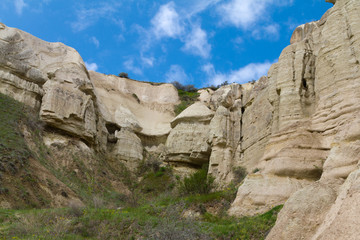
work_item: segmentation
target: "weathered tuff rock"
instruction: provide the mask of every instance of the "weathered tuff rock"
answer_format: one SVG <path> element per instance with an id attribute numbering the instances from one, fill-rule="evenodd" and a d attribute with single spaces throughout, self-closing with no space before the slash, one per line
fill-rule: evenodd
<path id="1" fill-rule="evenodd" d="M 174 105 L 179 104 L 179 99 L 176 88 L 171 84 L 164 84 L 158 85 L 146 83 L 124 78 L 120 78 L 113 75 L 106 75 L 90 71 L 90 77 L 95 89 L 95 93 L 99 102 L 101 112 L 106 122 L 116 125 L 121 128 L 128 128 L 135 132 L 150 136 L 161 136 L 169 134 L 171 128 L 170 123 L 174 117 Z"/>
<path id="2" fill-rule="evenodd" d="M 144 150 L 151 152 L 165 152 L 162 148 L 171 129 L 171 123 L 174 117 L 174 106 L 179 103 L 179 99 L 176 88 L 171 84 L 152 84 L 133 80 L 125 78 L 120 78 L 113 75 L 106 75 L 90 71 L 90 76 L 94 89 L 101 115 L 106 123 L 106 127 L 109 134 L 108 141 L 108 151 L 118 159 L 124 162 L 126 166 L 134 170 L 144 158 Z"/>
<path id="3" fill-rule="evenodd" d="M 13 28 L 0 24 L 0 66 L 0 92 L 10 96 L 32 107 L 40 109 L 40 117 L 47 125 L 65 132 L 68 134 L 79 137 L 91 144 L 99 144 L 102 134 L 101 122 L 98 118 L 92 86 L 86 69 L 83 61 L 80 56 L 75 50 L 60 43 L 49 43 L 41 40 L 29 34 Z"/>
<path id="4" fill-rule="evenodd" d="M 164 84 L 158 85 L 121 78 L 87 71 L 84 63 L 80 56 L 75 50 L 60 43 L 48 43 L 19 30 L 0 24 L 0 51 L 1 55 L 0 62 L 0 92 L 10 96 L 40 111 L 40 118 L 45 122 L 47 126 L 58 132 L 60 140 L 63 134 L 76 137 L 98 150 L 111 152 L 120 160 L 125 161 L 130 168 L 134 168 L 143 158 L 144 148 L 164 144 L 171 128 L 170 123 L 174 117 L 173 108 L 179 101 L 177 90 L 170 84 Z"/>
<path id="5" fill-rule="evenodd" d="M 246 178 L 244 183 L 239 189 L 237 197 L 230 210 L 232 215 L 247 215 L 266 211 L 273 206 L 284 203 L 291 195 L 295 194 L 285 205 L 283 212 L 293 209 L 298 209 L 294 204 L 305 204 L 307 200 L 310 206 L 313 192 L 318 188 L 326 189 L 356 170 L 359 159 L 359 139 L 356 130 L 359 126 L 356 119 L 360 116 L 358 104 L 360 88 L 360 67 L 359 63 L 360 49 L 360 18 L 357 14 L 360 10 L 360 2 L 352 0 L 336 1 L 335 6 L 327 12 L 320 21 L 300 26 L 295 31 L 290 46 L 284 49 L 277 63 L 272 66 L 268 75 L 268 85 L 263 91 L 262 96 L 256 97 L 254 103 L 259 98 L 268 99 L 270 112 L 268 125 L 264 125 L 257 131 L 263 133 L 268 131 L 269 135 L 264 135 L 264 143 L 260 157 L 251 159 L 260 170 L 258 181 L 251 174 Z M 280 228 L 273 228 L 276 233 L 268 235 L 270 239 L 298 239 L 299 234 L 293 233 L 305 228 L 306 221 L 301 221 L 302 211 L 285 214 L 280 214 L 278 222 Z M 334 200 L 334 193 L 325 190 L 323 198 L 329 197 L 326 202 L 321 199 L 315 200 L 329 205 L 322 208 L 325 212 Z M 291 179 L 286 187 L 276 188 L 283 181 L 272 181 L 278 177 Z M 242 128 L 247 129 L 251 128 L 245 126 L 249 121 L 244 119 L 248 109 L 245 109 Z M 297 197 L 297 189 L 306 195 L 308 200 Z M 301 187 L 292 188 L 293 182 L 304 182 Z M 316 227 L 306 234 L 305 239 L 310 239 Z M 279 198 L 280 189 L 291 189 Z M 289 214 L 293 214 L 294 222 L 288 220 Z M 298 230 L 291 228 L 292 224 L 298 224 Z M 315 180 L 320 180 L 313 185 L 308 185 Z M 307 185 L 310 186 L 303 190 L 299 189 Z M 262 201 L 263 195 L 267 197 L 266 201 Z M 284 237 L 278 237 L 281 230 Z M 319 215 L 314 208 L 314 216 Z M 348 129 L 352 132 L 351 138 Z"/>
<path id="6" fill-rule="evenodd" d="M 335 6 L 325 14 L 321 21 L 311 24 L 307 31 L 301 25 L 302 36 L 298 37 L 299 28 L 295 32 L 293 44 L 284 50 L 278 63 L 269 70 L 269 100 L 274 109 L 273 113 L 271 134 L 265 146 L 265 152 L 257 166 L 261 169 L 260 173 L 249 175 L 238 191 L 238 195 L 229 212 L 236 215 L 253 214 L 266 211 L 271 207 L 286 201 L 284 208 L 279 215 L 278 221 L 267 239 L 357 239 L 359 234 L 356 228 L 357 221 L 355 216 L 359 208 L 356 199 L 356 190 L 360 153 L 359 118 L 360 114 L 358 105 L 360 85 L 360 18 L 357 14 L 360 10 L 360 2 L 351 0 L 336 2 Z M 276 189 L 276 185 L 281 185 L 282 180 L 274 180 L 279 177 L 295 181 L 308 181 L 303 186 L 291 189 L 291 181 Z M 315 180 L 319 180 L 311 184 Z"/>
<path id="7" fill-rule="evenodd" d="M 55 133 L 55 139 L 47 142 L 51 145 L 62 141 L 58 134 L 65 134 L 82 139 L 84 149 L 93 147 L 108 151 L 131 168 L 135 168 L 137 163 L 144 159 L 144 150 L 161 152 L 164 160 L 185 170 L 209 162 L 209 173 L 213 175 L 221 188 L 236 178 L 234 169 L 239 166 L 245 167 L 250 173 L 239 188 L 236 199 L 228 213 L 234 215 L 251 215 L 264 212 L 277 205 L 286 203 L 267 239 L 358 239 L 359 196 L 360 124 L 360 23 L 360 2 L 356 0 L 331 0 L 335 5 L 318 21 L 302 25 L 295 30 L 288 47 L 283 50 L 277 63 L 272 65 L 267 75 L 253 83 L 227 85 L 215 91 L 207 89 L 200 90 L 199 101 L 174 118 L 173 107 L 179 102 L 176 90 L 170 85 L 153 86 L 149 84 L 87 71 L 81 58 L 76 51 L 59 43 L 47 43 L 19 30 L 0 25 L 0 52 L 4 57 L 0 59 L 0 91 L 40 110 L 41 117 L 49 126 L 62 131 Z"/>
<path id="8" fill-rule="evenodd" d="M 209 161 L 210 150 L 210 146 L 208 143 L 208 134 L 210 130 L 210 121 L 214 114 L 208 107 L 201 102 L 197 102 L 186 109 L 171 122 L 172 130 L 171 130 L 166 142 L 167 152 L 167 162 L 174 162 L 187 163 L 191 165 L 201 165 Z"/>

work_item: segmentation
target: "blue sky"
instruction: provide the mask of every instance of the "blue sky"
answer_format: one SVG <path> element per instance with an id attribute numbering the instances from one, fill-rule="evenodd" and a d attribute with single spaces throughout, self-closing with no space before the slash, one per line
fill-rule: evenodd
<path id="1" fill-rule="evenodd" d="M 18 28 L 49 42 L 61 42 L 76 49 L 80 54 L 90 69 L 107 74 L 117 74 L 121 72 L 127 72 L 130 78 L 144 81 L 161 82 L 179 81 L 184 84 L 194 84 L 197 88 L 213 84 L 217 85 L 225 81 L 242 83 L 257 79 L 266 73 L 272 63 L 277 61 L 282 49 L 288 45 L 292 33 L 296 26 L 319 19 L 333 5 L 322 0 L 162 0 L 156 1 L 140 0 L 6 0 L 0 0 L 0 21 L 8 26 Z"/>

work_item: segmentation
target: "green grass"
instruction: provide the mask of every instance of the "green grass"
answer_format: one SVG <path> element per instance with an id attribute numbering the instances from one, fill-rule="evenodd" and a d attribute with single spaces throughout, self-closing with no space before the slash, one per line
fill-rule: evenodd
<path id="1" fill-rule="evenodd" d="M 195 102 L 196 102 L 198 97 L 199 97 L 199 93 L 197 92 L 189 92 L 181 90 L 178 90 L 178 94 L 181 102 L 179 105 L 175 106 L 175 108 L 174 110 L 176 115 L 178 115 L 184 110 Z"/>
<path id="2" fill-rule="evenodd" d="M 2 94 L 0 94 L 0 107 L 1 105 L 0 114 L 0 162 L 3 168 L 11 167 L 14 168 L 13 164 L 22 164 L 31 156 L 31 152 L 30 152 L 20 131 L 19 126 L 22 121 L 26 116 L 24 105 Z M 8 166 L 4 166 L 5 163 Z M 17 169 L 13 169 L 14 171 Z"/>
<path id="3" fill-rule="evenodd" d="M 177 200 L 165 205 L 161 200 L 146 204 L 136 208 L 127 208 L 118 210 L 114 209 L 97 209 L 91 208 L 73 209 L 69 208 L 55 209 L 19 210 L 0 210 L 0 239 L 133 239 L 137 239 L 140 237 L 147 239 L 167 239 L 168 234 L 172 232 L 176 232 L 177 236 L 172 239 L 264 239 L 276 221 L 277 214 L 281 208 L 281 206 L 276 207 L 268 212 L 259 216 L 238 218 L 226 216 L 221 217 L 212 215 L 209 212 L 204 214 L 202 220 L 183 219 L 182 215 L 185 205 L 181 199 Z"/>

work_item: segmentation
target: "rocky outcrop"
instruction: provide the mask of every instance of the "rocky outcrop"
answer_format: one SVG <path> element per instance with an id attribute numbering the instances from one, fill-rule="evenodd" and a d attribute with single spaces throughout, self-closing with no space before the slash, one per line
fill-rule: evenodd
<path id="1" fill-rule="evenodd" d="M 59 134 L 59 140 L 63 134 L 79 138 L 95 149 L 103 151 L 110 151 L 121 160 L 125 161 L 131 169 L 143 159 L 144 147 L 164 144 L 171 128 L 170 123 L 174 117 L 173 108 L 179 101 L 177 90 L 170 84 L 150 84 L 122 78 L 87 71 L 84 63 L 80 56 L 75 50 L 60 43 L 48 43 L 19 30 L 0 24 L 0 50 L 2 58 L 0 58 L 0 92 L 10 96 L 40 111 L 40 118 L 45 122 L 46 126 Z"/>
<path id="2" fill-rule="evenodd" d="M 210 135 L 208 140 L 211 145 L 211 153 L 209 161 L 209 173 L 215 177 L 215 181 L 219 187 L 225 186 L 233 180 L 233 171 L 239 164 L 240 157 L 239 148 L 238 149 L 241 138 L 242 99 L 241 101 L 243 90 L 241 86 L 236 84 L 232 84 L 219 89 L 211 96 L 210 103 L 210 107 L 216 110 L 215 114 L 210 123 Z"/>
<path id="3" fill-rule="evenodd" d="M 0 24 L 0 49 L 1 53 L 0 64 L 0 92 L 10 96 L 32 107 L 40 109 L 40 118 L 49 126 L 62 131 L 66 133 L 80 138 L 92 145 L 101 145 L 100 140 L 103 134 L 102 130 L 101 121 L 97 112 L 95 96 L 93 92 L 93 88 L 83 61 L 80 56 L 75 50 L 60 43 L 48 43 L 19 30 Z"/>
<path id="4" fill-rule="evenodd" d="M 301 188 L 313 181 L 319 180 L 326 187 L 328 182 L 347 177 L 350 172 L 355 170 L 359 159 L 357 137 L 346 138 L 347 130 L 357 126 L 354 121 L 359 115 L 359 110 L 354 101 L 359 98 L 359 80 L 360 75 L 358 57 L 360 52 L 359 41 L 359 28 L 360 18 L 355 13 L 359 8 L 359 2 L 349 0 L 337 2 L 333 8 L 327 12 L 320 21 L 300 26 L 295 31 L 291 40 L 291 45 L 283 50 L 278 63 L 273 65 L 268 74 L 268 86 L 264 92 L 270 104 L 268 109 L 272 109 L 269 118 L 271 126 L 270 134 L 265 143 L 262 154 L 257 166 L 260 170 L 258 184 L 251 174 L 239 189 L 237 198 L 230 209 L 230 214 L 239 215 L 257 213 L 270 209 L 274 205 L 282 204 L 297 190 L 302 191 L 298 187 L 292 188 L 293 182 L 307 181 L 307 184 L 301 184 Z M 286 187 L 282 186 L 281 189 L 292 189 L 279 198 L 279 188 L 262 188 L 257 186 L 277 185 L 287 179 L 291 179 Z M 254 201 L 265 195 L 268 201 Z M 289 200 L 285 206 L 293 204 L 299 201 Z M 266 132 L 267 127 L 257 132 Z M 280 177 L 284 180 L 271 181 Z M 243 117 L 243 122 L 250 122 Z M 283 239 L 292 239 L 285 236 Z"/>
<path id="5" fill-rule="evenodd" d="M 210 127 L 210 121 L 214 114 L 207 106 L 200 102 L 197 102 L 186 109 L 171 122 L 172 130 L 171 130 L 166 142 L 167 152 L 167 162 L 178 163 L 186 163 L 190 165 L 196 165 L 200 166 L 205 163 L 208 163 L 211 149 L 208 142 Z"/>
<path id="6" fill-rule="evenodd" d="M 90 149 L 107 151 L 133 170 L 148 152 L 156 152 L 161 159 L 183 172 L 198 168 L 205 163 L 209 163 L 209 174 L 213 175 L 220 189 L 235 179 L 236 167 L 244 167 L 249 173 L 238 190 L 237 196 L 229 211 L 232 216 L 251 215 L 265 212 L 275 206 L 286 203 L 267 239 L 356 239 L 358 235 L 357 227 L 359 223 L 357 216 L 360 208 L 358 198 L 360 147 L 360 40 L 360 2 L 356 0 L 332 1 L 335 5 L 318 21 L 302 25 L 295 29 L 288 47 L 283 50 L 277 63 L 272 65 L 267 75 L 252 83 L 227 85 L 216 90 L 202 89 L 198 101 L 175 117 L 173 110 L 179 99 L 175 88 L 168 84 L 156 85 L 87 71 L 81 58 L 76 51 L 59 43 L 47 43 L 19 30 L 0 25 L 0 52 L 4 57 L 0 59 L 0 91 L 39 110 L 41 118 L 55 134 L 74 136 Z"/>
<path id="7" fill-rule="evenodd" d="M 179 99 L 176 88 L 171 84 L 158 84 L 141 82 L 125 78 L 117 77 L 113 75 L 106 75 L 90 71 L 90 76 L 94 89 L 101 115 L 104 119 L 109 136 L 107 141 L 108 151 L 133 171 L 141 161 L 145 160 L 144 151 L 160 153 L 164 152 L 163 147 L 170 132 L 171 128 L 170 124 L 174 117 L 174 106 L 179 103 Z"/>
<path id="8" fill-rule="evenodd" d="M 90 71 L 90 77 L 94 87 L 102 115 L 107 123 L 115 125 L 120 128 L 129 128 L 134 132 L 149 136 L 159 136 L 168 135 L 171 129 L 170 124 L 174 117 L 174 106 L 179 103 L 179 99 L 176 88 L 171 84 L 154 84 L 141 82 L 125 78 L 120 78 L 113 75 L 106 75 Z"/>

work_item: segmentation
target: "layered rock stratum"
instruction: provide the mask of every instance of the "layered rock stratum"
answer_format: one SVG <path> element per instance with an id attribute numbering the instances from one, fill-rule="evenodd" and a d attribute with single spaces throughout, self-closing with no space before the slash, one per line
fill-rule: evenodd
<path id="1" fill-rule="evenodd" d="M 64 143 L 66 139 L 76 138 L 83 143 L 82 147 L 88 151 L 108 152 L 131 169 L 136 168 L 141 161 L 146 161 L 149 153 L 156 153 L 159 158 L 185 175 L 205 163 L 209 163 L 209 174 L 213 175 L 220 189 L 234 180 L 237 167 L 245 167 L 249 173 L 239 188 L 236 198 L 228 213 L 238 216 L 263 213 L 275 206 L 285 204 L 274 227 L 266 239 L 357 239 L 359 235 L 360 187 L 359 177 L 360 143 L 360 27 L 360 2 L 356 0 L 337 0 L 320 20 L 302 25 L 295 29 L 289 45 L 282 52 L 277 63 L 272 65 L 267 75 L 253 83 L 226 85 L 217 90 L 201 89 L 199 100 L 176 117 L 173 109 L 179 102 L 177 91 L 171 84 L 154 84 L 88 71 L 81 57 L 75 50 L 60 43 L 47 43 L 22 31 L 0 24 L 0 92 L 37 109 L 42 120 L 46 123 L 48 132 L 43 139 L 48 146 Z"/>

